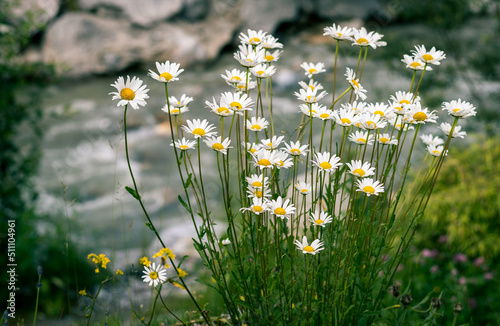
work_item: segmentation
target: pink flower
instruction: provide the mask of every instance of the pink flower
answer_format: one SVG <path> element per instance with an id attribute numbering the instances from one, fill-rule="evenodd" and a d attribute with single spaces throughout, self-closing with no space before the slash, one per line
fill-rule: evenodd
<path id="1" fill-rule="evenodd" d="M 493 279 L 493 274 L 490 272 L 484 274 L 484 279 L 488 281 Z"/>
<path id="2" fill-rule="evenodd" d="M 459 284 L 464 285 L 468 284 L 467 283 L 467 279 L 464 277 L 460 277 L 459 280 Z"/>
<path id="3" fill-rule="evenodd" d="M 462 253 L 459 253 L 454 256 L 454 258 L 455 262 L 460 263 L 465 263 L 467 261 L 467 257 L 466 255 Z"/>
<path id="4" fill-rule="evenodd" d="M 442 243 L 446 243 L 448 239 L 447 235 L 443 235 L 439 237 L 439 242 Z"/>
<path id="5" fill-rule="evenodd" d="M 427 249 L 423 249 L 421 255 L 422 253 L 422 257 L 427 258 L 435 258 L 437 256 L 438 252 L 438 250 L 437 249 L 431 250 Z"/>
<path id="6" fill-rule="evenodd" d="M 477 258 L 476 258 L 474 262 L 474 266 L 477 267 L 482 266 L 480 265 L 484 264 L 485 260 L 485 258 L 481 256 Z"/>
<path id="7" fill-rule="evenodd" d="M 438 265 L 434 265 L 430 268 L 430 272 L 434 274 L 438 272 L 439 270 L 439 269 Z"/>

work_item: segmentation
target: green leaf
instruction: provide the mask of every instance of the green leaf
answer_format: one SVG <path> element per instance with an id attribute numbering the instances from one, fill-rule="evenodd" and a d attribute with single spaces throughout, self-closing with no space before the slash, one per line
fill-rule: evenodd
<path id="1" fill-rule="evenodd" d="M 184 185 L 184 189 L 186 189 L 190 186 L 191 182 L 192 174 L 191 172 L 188 176 L 188 177 Z"/>
<path id="2" fill-rule="evenodd" d="M 154 231 L 153 225 L 150 223 L 145 223 L 146 226 L 152 231 Z"/>
<path id="3" fill-rule="evenodd" d="M 212 284 L 209 284 L 211 283 L 201 279 L 195 279 L 196 282 L 197 280 L 197 282 L 210 287 L 212 288 L 219 293 L 221 293 L 219 289 L 217 288 Z"/>
<path id="4" fill-rule="evenodd" d="M 180 195 L 178 195 L 178 199 L 183 207 L 190 213 L 191 213 L 191 211 L 188 206 L 185 202 Z"/>
<path id="5" fill-rule="evenodd" d="M 140 200 L 141 198 L 140 196 L 135 190 L 128 186 L 125 186 L 125 188 L 135 199 Z"/>
<path id="6" fill-rule="evenodd" d="M 181 259 L 178 265 L 178 267 L 179 269 L 185 259 L 189 258 L 189 257 L 188 255 L 184 255 Z"/>

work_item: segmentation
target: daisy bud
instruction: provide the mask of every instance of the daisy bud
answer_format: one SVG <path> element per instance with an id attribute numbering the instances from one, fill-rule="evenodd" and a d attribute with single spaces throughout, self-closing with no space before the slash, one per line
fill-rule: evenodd
<path id="1" fill-rule="evenodd" d="M 410 305 L 413 300 L 411 296 L 412 295 L 406 294 L 404 295 L 400 298 L 401 303 L 405 306 L 406 306 Z"/>
<path id="2" fill-rule="evenodd" d="M 462 308 L 463 308 L 461 303 L 459 302 L 457 302 L 454 306 L 453 310 L 454 312 L 454 313 L 458 314 L 462 312 Z"/>

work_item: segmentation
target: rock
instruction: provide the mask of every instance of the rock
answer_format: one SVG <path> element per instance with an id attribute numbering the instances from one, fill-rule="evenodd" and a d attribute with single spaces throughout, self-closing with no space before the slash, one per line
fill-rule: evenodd
<path id="1" fill-rule="evenodd" d="M 235 25 L 230 20 L 214 17 L 195 24 L 179 23 L 174 24 L 166 23 L 159 24 L 150 30 L 135 27 L 125 20 L 111 20 L 85 13 L 68 13 L 63 16 L 47 29 L 42 48 L 42 56 L 45 63 L 55 63 L 62 75 L 75 77 L 119 71 L 135 63 L 149 62 L 146 66 L 154 69 L 154 62 L 168 60 L 180 63 L 182 67 L 207 62 L 214 59 L 225 44 L 229 43 L 233 35 Z"/>
<path id="2" fill-rule="evenodd" d="M 149 27 L 153 26 L 159 22 L 166 20 L 180 12 L 183 6 L 183 0 L 141 0 L 140 2 L 136 0 L 78 0 L 78 3 L 81 9 L 91 11 L 95 11 L 106 14 L 112 14 L 114 10 L 118 11 L 125 18 L 135 24 L 145 27 Z M 117 18 L 114 14 L 111 18 Z"/>
<path id="3" fill-rule="evenodd" d="M 183 18 L 191 22 L 195 21 L 199 21 L 205 18 L 209 12 L 210 6 L 209 0 L 184 0 L 183 15 L 182 13 Z"/>
<path id="4" fill-rule="evenodd" d="M 27 27 L 30 33 L 34 34 L 44 28 L 48 22 L 52 20 L 57 14 L 60 8 L 60 0 L 7 0 L 7 6 L 10 5 L 11 21 L 15 24 L 28 23 Z"/>
<path id="5" fill-rule="evenodd" d="M 381 4 L 379 0 L 365 0 L 355 1 L 343 0 L 339 1 L 325 0 L 316 0 L 316 13 L 319 17 L 327 19 L 334 19 L 357 18 L 365 19 L 369 16 L 370 12 L 374 11 L 378 11 L 382 8 Z"/>
<path id="6" fill-rule="evenodd" d="M 253 1 L 244 1 L 241 6 L 240 14 L 243 24 L 245 33 L 247 28 L 258 30 L 262 30 L 269 33 L 273 33 L 279 25 L 281 23 L 287 21 L 292 21 L 297 18 L 299 11 L 299 6 L 297 2 L 293 0 L 292 1 L 286 0 L 275 0 L 271 1 L 267 0 L 257 0 Z"/>

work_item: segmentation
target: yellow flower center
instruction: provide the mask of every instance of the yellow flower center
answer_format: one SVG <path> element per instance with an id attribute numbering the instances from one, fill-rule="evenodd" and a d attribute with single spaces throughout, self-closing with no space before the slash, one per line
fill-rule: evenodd
<path id="1" fill-rule="evenodd" d="M 258 165 L 267 166 L 271 165 L 271 162 L 267 159 L 262 159 L 258 161 Z"/>
<path id="2" fill-rule="evenodd" d="M 313 74 L 317 73 L 317 70 L 315 68 L 311 68 L 307 71 L 311 74 Z"/>
<path id="3" fill-rule="evenodd" d="M 322 169 L 326 170 L 331 169 L 332 165 L 328 162 L 325 161 L 325 162 L 320 163 L 319 165 Z"/>
<path id="4" fill-rule="evenodd" d="M 368 121 L 366 122 L 368 127 L 372 127 L 370 126 L 373 125 L 372 128 L 376 128 L 376 124 L 372 121 Z"/>
<path id="5" fill-rule="evenodd" d="M 171 114 L 177 114 L 181 111 L 178 109 L 173 109 L 172 111 L 171 109 Z"/>
<path id="6" fill-rule="evenodd" d="M 303 251 L 306 251 L 310 253 L 314 252 L 314 251 L 313 247 L 312 247 L 308 245 L 309 246 L 305 246 L 303 249 Z"/>
<path id="7" fill-rule="evenodd" d="M 359 38 L 357 41 L 357 43 L 361 45 L 366 44 L 368 44 L 369 43 L 367 39 L 365 38 Z"/>
<path id="8" fill-rule="evenodd" d="M 428 118 L 426 114 L 423 112 L 418 112 L 414 114 L 413 118 L 417 121 L 424 121 Z"/>
<path id="9" fill-rule="evenodd" d="M 281 207 L 279 207 L 274 210 L 274 211 L 276 215 L 286 215 L 286 210 Z"/>
<path id="10" fill-rule="evenodd" d="M 310 87 L 312 91 L 313 90 L 316 88 L 312 85 L 308 85 L 309 89 Z"/>
<path id="11" fill-rule="evenodd" d="M 353 174 L 357 174 L 361 177 L 365 175 L 365 171 L 361 169 L 355 169 L 353 172 Z"/>
<path id="12" fill-rule="evenodd" d="M 274 57 L 271 55 L 267 55 L 264 57 L 266 61 L 270 61 L 274 60 Z"/>
<path id="13" fill-rule="evenodd" d="M 421 57 L 426 61 L 430 61 L 434 59 L 432 55 L 428 54 L 425 54 Z"/>
<path id="14" fill-rule="evenodd" d="M 398 103 L 403 104 L 410 104 L 410 101 L 409 101 L 405 99 L 402 100 Z"/>
<path id="15" fill-rule="evenodd" d="M 324 113 L 319 116 L 319 117 L 323 119 L 325 119 L 329 117 L 329 114 L 325 113 Z"/>
<path id="16" fill-rule="evenodd" d="M 217 110 L 218 113 L 222 113 L 226 114 L 229 113 L 229 109 L 225 107 L 219 107 Z"/>
<path id="17" fill-rule="evenodd" d="M 257 198 L 261 198 L 263 196 L 263 192 L 261 190 L 257 190 L 255 193 L 255 194 Z"/>
<path id="18" fill-rule="evenodd" d="M 261 40 L 259 38 L 255 37 L 254 37 L 250 39 L 249 42 L 251 44 L 257 44 L 261 42 Z"/>
<path id="19" fill-rule="evenodd" d="M 257 205 L 253 206 L 253 211 L 258 212 L 264 211 L 262 210 L 264 209 L 260 206 Z"/>
<path id="20" fill-rule="evenodd" d="M 419 68 L 417 67 L 423 66 L 418 62 L 414 62 L 409 65 L 414 68 Z"/>
<path id="21" fill-rule="evenodd" d="M 290 150 L 290 151 L 292 155 L 298 155 L 302 152 L 298 149 L 294 149 L 296 148 Z"/>
<path id="22" fill-rule="evenodd" d="M 250 153 L 252 153 L 252 154 L 256 152 L 258 150 L 254 148 L 252 148 L 251 150 L 250 148 Z"/>
<path id="23" fill-rule="evenodd" d="M 182 150 L 184 150 L 188 149 L 188 146 L 187 145 L 181 145 L 178 147 Z"/>
<path id="24" fill-rule="evenodd" d="M 234 76 L 229 79 L 233 82 L 239 82 L 243 80 L 238 76 Z"/>
<path id="25" fill-rule="evenodd" d="M 237 108 L 235 109 L 240 110 L 242 109 L 242 105 L 238 102 L 233 102 L 229 105 L 233 108 Z"/>
<path id="26" fill-rule="evenodd" d="M 193 135 L 205 136 L 203 135 L 205 135 L 205 131 L 201 128 L 196 128 L 192 131 Z"/>
<path id="27" fill-rule="evenodd" d="M 347 118 L 343 118 L 342 117 L 341 122 L 345 124 L 349 124 L 352 122 Z"/>
<path id="28" fill-rule="evenodd" d="M 313 100 L 311 100 L 312 96 L 310 95 L 306 97 L 307 99 L 306 103 L 307 102 L 314 102 L 316 101 L 316 97 L 315 96 Z M 311 112 L 316 113 L 314 110 Z"/>
<path id="29" fill-rule="evenodd" d="M 363 191 L 368 193 L 372 194 L 376 191 L 375 190 L 372 186 L 365 186 L 363 189 Z"/>
<path id="30" fill-rule="evenodd" d="M 156 279 L 158 278 L 158 274 L 154 271 L 153 271 L 149 273 L 150 278 L 152 279 Z"/>
<path id="31" fill-rule="evenodd" d="M 273 145 L 271 141 L 270 143 L 267 144 L 267 146 L 271 147 L 272 149 Z"/>
<path id="32" fill-rule="evenodd" d="M 224 148 L 224 146 L 220 143 L 216 143 L 212 145 L 212 149 L 217 150 L 223 150 Z"/>
<path id="33" fill-rule="evenodd" d="M 265 73 L 266 72 L 261 70 L 256 72 L 258 73 L 256 74 L 261 75 Z"/>
<path id="34" fill-rule="evenodd" d="M 308 193 L 308 189 L 304 189 L 306 188 L 302 189 L 301 188 L 301 193 Z"/>
<path id="35" fill-rule="evenodd" d="M 135 97 L 135 92 L 129 88 L 123 88 L 120 93 L 120 95 L 122 98 L 122 99 L 130 101 L 134 99 Z"/>
<path id="36" fill-rule="evenodd" d="M 437 150 L 433 150 L 434 155 L 435 154 L 439 154 L 441 152 Z"/>
<path id="37" fill-rule="evenodd" d="M 168 72 L 164 72 L 160 74 L 159 77 L 160 79 L 163 78 L 167 81 L 169 81 L 174 77 Z"/>
<path id="38" fill-rule="evenodd" d="M 378 110 L 373 113 L 375 114 L 379 114 L 377 115 L 384 116 L 385 115 L 383 111 Z"/>
<path id="39" fill-rule="evenodd" d="M 254 130 L 261 130 L 261 126 L 257 124 L 255 124 L 251 126 L 251 129 Z"/>
<path id="40" fill-rule="evenodd" d="M 262 187 L 262 183 L 259 181 L 254 181 L 252 184 L 253 187 Z"/>
<path id="41" fill-rule="evenodd" d="M 460 108 L 457 108 L 453 109 L 453 112 L 455 113 L 461 110 Z"/>
<path id="42" fill-rule="evenodd" d="M 244 91 L 245 87 L 245 85 L 239 84 L 241 85 L 237 85 L 237 88 L 242 91 Z"/>
<path id="43" fill-rule="evenodd" d="M 381 141 L 379 142 L 385 143 L 389 141 L 389 139 L 385 137 L 381 137 L 379 140 Z"/>
<path id="44" fill-rule="evenodd" d="M 337 34 L 339 38 L 342 37 L 342 33 L 337 33 Z"/>
<path id="45" fill-rule="evenodd" d="M 352 83 L 354 87 L 359 89 L 359 84 L 355 79 L 351 79 L 351 83 Z"/>
<path id="46" fill-rule="evenodd" d="M 316 221 L 315 219 L 315 223 L 319 225 L 320 224 L 324 223 L 325 222 L 321 219 L 317 219 Z"/>
<path id="47" fill-rule="evenodd" d="M 404 109 L 401 107 L 395 107 L 396 110 L 401 111 Z"/>
<path id="48" fill-rule="evenodd" d="M 360 138 L 356 140 L 358 141 L 356 142 L 359 142 L 366 143 L 366 139 L 362 138 Z"/>

